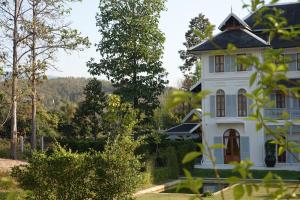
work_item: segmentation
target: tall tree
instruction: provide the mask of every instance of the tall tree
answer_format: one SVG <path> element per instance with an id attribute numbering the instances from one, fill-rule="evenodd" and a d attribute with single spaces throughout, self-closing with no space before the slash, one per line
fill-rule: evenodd
<path id="1" fill-rule="evenodd" d="M 126 101 L 131 102 L 134 108 L 137 108 L 148 115 L 152 115 L 154 110 L 159 104 L 158 97 L 162 92 L 168 82 L 165 78 L 167 74 L 165 70 L 162 66 L 161 60 L 163 52 L 163 44 L 165 40 L 164 34 L 159 29 L 159 20 L 161 12 L 165 9 L 165 0 L 118 0 L 114 1 L 108 0 L 100 0 L 99 7 L 100 10 L 96 17 L 97 23 L 101 37 L 101 41 L 97 46 L 97 50 L 100 54 L 101 58 L 98 63 L 93 59 L 88 63 L 89 71 L 92 75 L 106 75 L 115 87 L 118 94 Z"/>
<path id="2" fill-rule="evenodd" d="M 79 103 L 79 106 L 75 114 L 74 121 L 75 126 L 81 134 L 89 135 L 91 133 L 93 136 L 94 140 L 96 140 L 98 134 L 102 129 L 102 125 L 101 127 L 102 121 L 102 117 L 104 109 L 106 106 L 106 96 L 104 92 L 102 90 L 102 85 L 101 81 L 100 81 L 95 78 L 94 78 L 89 81 L 84 90 L 85 98 L 84 102 Z"/>
<path id="3" fill-rule="evenodd" d="M 31 130 L 31 149 L 36 150 L 37 114 L 37 83 L 45 78 L 45 71 L 50 67 L 56 52 L 60 49 L 67 51 L 72 50 L 82 50 L 84 46 L 89 46 L 89 41 L 87 37 L 82 37 L 78 31 L 70 28 L 70 23 L 66 22 L 65 18 L 68 14 L 70 10 L 65 7 L 66 3 L 71 1 L 69 0 L 27 0 L 28 6 L 32 14 L 21 22 L 23 22 L 23 26 L 30 36 L 26 41 L 29 48 L 30 54 L 29 61 L 28 59 L 29 66 L 24 69 L 30 81 L 31 91 L 31 119 L 32 123 Z M 79 0 L 71 0 L 72 3 Z"/>
<path id="4" fill-rule="evenodd" d="M 190 75 L 188 74 L 191 73 L 192 68 L 197 62 L 199 58 L 193 55 L 188 53 L 187 49 L 200 43 L 207 37 L 212 34 L 213 27 L 210 23 L 208 19 L 202 14 L 201 13 L 196 17 L 191 19 L 189 23 L 189 30 L 185 33 L 185 37 L 186 41 L 182 44 L 186 47 L 186 50 L 181 50 L 179 51 L 180 57 L 184 62 L 184 64 L 178 68 L 186 75 Z M 202 34 L 205 37 L 201 37 Z"/>
<path id="5" fill-rule="evenodd" d="M 24 46 L 23 45 L 24 39 L 25 41 L 28 35 L 24 35 L 19 23 L 27 12 L 23 5 L 24 1 L 20 0 L 0 0 L 0 26 L 5 42 L 7 57 L 5 61 L 7 66 L 11 66 L 11 77 L 12 81 L 11 92 L 11 145 L 11 154 L 14 159 L 18 158 L 17 157 L 17 109 L 17 95 L 19 68 L 21 64 L 21 61 L 25 54 L 20 53 Z"/>

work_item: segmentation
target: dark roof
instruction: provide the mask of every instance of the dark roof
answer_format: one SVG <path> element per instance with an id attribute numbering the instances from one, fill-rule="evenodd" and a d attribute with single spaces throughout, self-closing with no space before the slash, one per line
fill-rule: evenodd
<path id="1" fill-rule="evenodd" d="M 200 124 L 198 123 L 186 123 L 179 125 L 171 128 L 166 131 L 166 133 L 188 133 L 193 129 L 197 127 L 195 126 L 200 126 Z"/>
<path id="2" fill-rule="evenodd" d="M 280 37 L 276 37 L 271 40 L 271 46 L 275 49 L 281 48 L 285 48 L 300 47 L 300 37 L 297 38 L 287 39 Z"/>
<path id="3" fill-rule="evenodd" d="M 293 3 L 283 4 L 264 6 L 262 7 L 257 11 L 253 13 L 248 17 L 244 20 L 251 28 L 253 31 L 260 29 L 267 29 L 271 27 L 267 27 L 263 24 L 257 25 L 254 23 L 258 20 L 256 19 L 261 19 L 263 20 L 266 16 L 268 14 L 275 14 L 274 10 L 277 9 L 282 10 L 282 15 L 287 21 L 287 27 L 292 26 L 298 26 L 299 28 L 300 22 L 300 2 L 295 2 Z"/>
<path id="4" fill-rule="evenodd" d="M 229 43 L 233 44 L 234 45 L 238 48 L 248 48 L 261 47 L 265 47 L 269 46 L 266 41 L 254 34 L 247 30 L 243 29 L 236 29 L 232 30 L 227 30 L 217 35 L 211 39 L 206 41 L 191 49 L 190 50 L 191 52 L 198 51 L 216 50 L 223 49 L 227 49 Z"/>
<path id="5" fill-rule="evenodd" d="M 203 83 L 199 82 L 197 83 L 191 87 L 190 91 L 193 93 L 196 93 L 201 92 L 202 88 L 202 84 Z"/>

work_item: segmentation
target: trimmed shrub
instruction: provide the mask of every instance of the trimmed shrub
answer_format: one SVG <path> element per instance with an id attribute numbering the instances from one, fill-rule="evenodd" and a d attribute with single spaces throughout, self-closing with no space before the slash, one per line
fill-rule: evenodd
<path id="1" fill-rule="evenodd" d="M 84 140 L 66 139 L 59 140 L 58 143 L 62 146 L 68 149 L 70 149 L 74 152 L 84 153 L 85 152 L 96 151 L 100 151 L 100 152 L 104 150 L 104 145 L 105 147 L 106 141 L 104 137 L 103 139 L 91 140 L 92 139 Z"/>
<path id="2" fill-rule="evenodd" d="M 90 190 L 93 180 L 94 173 L 90 164 L 90 159 L 88 154 L 79 154 L 64 150 L 63 148 L 58 147 L 51 155 L 47 156 L 42 153 L 34 153 L 32 157 L 29 161 L 29 165 L 13 168 L 12 172 L 12 176 L 16 178 L 22 188 L 27 190 L 31 190 L 33 199 L 53 200 L 64 199 L 74 200 L 79 199 L 94 199 L 94 194 Z"/>

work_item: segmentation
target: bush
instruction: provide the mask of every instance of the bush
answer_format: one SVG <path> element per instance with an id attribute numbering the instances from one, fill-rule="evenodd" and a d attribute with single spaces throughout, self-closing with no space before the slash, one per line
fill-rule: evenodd
<path id="1" fill-rule="evenodd" d="M 23 189 L 32 191 L 32 199 L 55 200 L 60 200 L 64 199 L 73 200 L 84 199 L 118 200 L 129 199 L 136 188 L 141 178 L 140 173 L 140 163 L 138 157 L 134 155 L 135 144 L 127 137 L 120 137 L 106 147 L 103 152 L 79 153 L 73 153 L 64 149 L 60 146 L 56 147 L 52 153 L 33 153 L 33 155 L 29 160 L 27 165 L 14 167 L 12 171 L 12 176 L 16 178 L 20 185 Z"/>
<path id="2" fill-rule="evenodd" d="M 64 150 L 63 148 L 57 147 L 51 155 L 47 156 L 42 153 L 34 153 L 32 157 L 29 161 L 29 165 L 13 168 L 12 172 L 12 176 L 16 178 L 22 188 L 28 190 L 32 190 L 32 199 L 43 199 L 47 200 L 66 199 L 72 200 L 79 199 L 89 199 L 94 198 L 94 194 L 90 190 L 94 175 L 90 163 L 89 154 L 79 154 Z"/>
<path id="3" fill-rule="evenodd" d="M 89 152 L 92 150 L 96 151 L 100 151 L 100 152 L 104 150 L 104 145 L 105 147 L 106 142 L 105 138 L 101 138 L 103 139 L 91 140 L 92 139 L 84 140 L 66 139 L 59 140 L 58 143 L 62 146 L 66 147 L 67 149 L 71 149 L 72 151 L 81 153 L 85 152 Z"/>

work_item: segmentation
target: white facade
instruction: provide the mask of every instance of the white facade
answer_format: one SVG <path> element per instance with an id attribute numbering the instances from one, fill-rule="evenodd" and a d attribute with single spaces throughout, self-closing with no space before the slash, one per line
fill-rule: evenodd
<path id="1" fill-rule="evenodd" d="M 253 89 L 249 87 L 249 78 L 255 69 L 253 69 L 246 71 L 222 72 L 211 72 L 210 69 L 211 66 L 210 59 L 216 55 L 210 52 L 201 52 L 200 57 L 201 55 L 202 69 L 202 81 L 201 79 L 202 90 L 208 90 L 211 92 L 210 96 L 202 100 L 202 109 L 203 113 L 210 113 L 210 115 L 204 114 L 202 120 L 203 133 L 202 140 L 207 142 L 208 146 L 217 143 L 223 143 L 227 141 L 223 138 L 225 131 L 232 129 L 236 131 L 240 138 L 239 150 L 240 160 L 248 159 L 255 163 L 256 168 L 265 166 L 264 160 L 265 158 L 265 152 L 264 145 L 269 136 L 264 135 L 264 130 L 256 131 L 256 122 L 248 120 L 244 117 L 239 117 L 237 113 L 238 109 L 238 90 L 243 89 L 250 93 L 256 87 L 254 83 Z M 234 106 L 236 115 L 232 116 L 228 116 L 226 111 L 225 116 L 221 117 L 216 116 L 216 100 L 211 100 L 216 98 L 216 92 L 221 89 L 225 92 L 225 96 L 230 95 L 235 95 L 236 100 L 230 102 L 226 102 L 230 99 L 225 98 L 225 110 L 230 109 Z M 240 54 L 249 54 L 254 55 L 260 59 L 262 59 L 263 48 L 253 48 L 251 49 L 244 49 L 237 53 Z M 226 149 L 213 150 L 218 164 L 225 164 L 225 153 Z M 290 130 L 290 132 L 288 140 L 292 140 L 298 142 L 300 145 L 300 130 Z M 289 78 L 300 78 L 300 71 L 289 71 L 287 74 Z M 285 163 L 278 163 L 276 166 L 291 164 L 295 165 L 297 163 L 290 161 L 288 154 Z M 204 156 L 203 166 L 211 166 L 211 160 Z M 296 48 L 286 49 L 286 53 L 292 53 L 296 54 L 299 53 Z M 251 102 L 247 101 L 247 116 L 251 112 L 249 105 Z M 279 121 L 279 124 L 272 124 L 277 126 L 285 121 Z M 290 99 L 286 99 L 286 101 L 290 101 Z M 300 117 L 300 109 L 298 113 Z"/>

